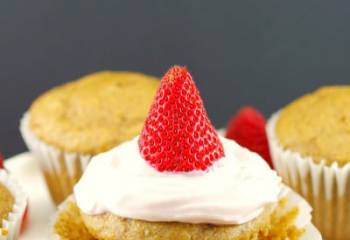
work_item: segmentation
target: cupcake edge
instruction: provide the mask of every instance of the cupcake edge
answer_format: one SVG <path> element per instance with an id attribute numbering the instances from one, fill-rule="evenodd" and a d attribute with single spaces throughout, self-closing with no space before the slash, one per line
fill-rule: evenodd
<path id="1" fill-rule="evenodd" d="M 298 207 L 299 211 L 299 214 L 295 221 L 295 226 L 302 229 L 307 229 L 312 226 L 311 222 L 311 215 L 312 209 L 310 205 L 298 194 L 283 184 L 283 188 L 281 194 L 281 199 L 287 195 L 288 195 L 288 201 L 285 210 L 286 212 L 294 207 Z M 66 207 L 71 201 L 75 201 L 74 195 L 70 195 L 63 203 L 59 205 L 57 210 L 53 216 L 50 219 L 49 225 L 47 231 L 47 235 L 48 239 L 53 240 L 61 240 L 60 236 L 55 232 L 55 224 L 60 214 Z M 322 240 L 320 233 L 313 226 L 312 231 L 307 233 L 308 237 L 313 236 L 312 240 Z"/>
<path id="2" fill-rule="evenodd" d="M 73 195 L 69 195 L 60 205 L 59 204 L 56 211 L 50 218 L 48 227 L 46 232 L 47 238 L 47 239 L 52 240 L 59 240 L 61 239 L 59 235 L 55 232 L 55 225 L 58 218 L 60 214 L 67 206 L 71 201 L 75 201 L 75 199 Z"/>
<path id="3" fill-rule="evenodd" d="M 330 237 L 333 239 L 342 239 L 350 234 L 350 229 L 342 226 L 346 226 L 347 220 L 350 216 L 350 206 L 346 203 L 350 196 L 350 192 L 346 192 L 350 182 L 350 163 L 340 166 L 335 160 L 331 165 L 327 165 L 325 160 L 321 160 L 318 164 L 309 156 L 303 156 L 299 153 L 285 148 L 280 144 L 276 135 L 275 128 L 280 111 L 271 116 L 267 124 L 267 133 L 270 150 L 273 162 L 278 174 L 282 177 L 283 181 L 289 185 L 298 192 L 310 202 L 314 209 L 313 220 L 315 224 L 325 237 Z M 337 224 L 328 224 L 332 222 Z"/>
<path id="4" fill-rule="evenodd" d="M 6 172 L 5 170 L 0 170 L 0 183 L 4 185 L 5 187 L 9 189 L 15 200 L 15 202 L 12 210 L 9 214 L 8 218 L 2 220 L 2 229 L 0 229 L 0 240 L 13 240 L 17 239 L 20 233 L 20 229 L 23 217 L 27 204 L 27 198 L 22 189 Z"/>
<path id="5" fill-rule="evenodd" d="M 68 196 L 72 191 L 74 185 L 86 168 L 92 157 L 91 155 L 83 155 L 78 153 L 66 152 L 48 144 L 39 139 L 31 130 L 29 125 L 30 119 L 30 113 L 25 113 L 20 121 L 20 130 L 22 137 L 28 148 L 37 158 L 39 160 L 40 166 L 44 173 L 44 174 L 49 174 L 50 176 L 45 176 L 46 182 L 51 196 L 55 203 L 58 204 Z M 62 172 L 67 172 L 67 175 L 62 176 Z M 49 181 L 48 178 L 54 178 L 54 180 Z"/>
<path id="6" fill-rule="evenodd" d="M 327 165 L 325 160 L 321 160 L 320 163 L 316 163 L 311 156 L 304 157 L 300 153 L 284 148 L 278 141 L 275 130 L 280 111 L 271 116 L 271 117 L 268 121 L 266 129 L 271 153 L 274 165 L 283 179 L 290 177 L 290 181 L 294 185 L 298 184 L 298 173 L 303 180 L 310 172 L 311 174 L 313 194 L 318 197 L 320 193 L 321 181 L 324 180 L 326 199 L 332 199 L 334 194 L 334 183 L 340 191 L 337 191 L 338 197 L 342 197 L 346 191 L 347 178 L 350 177 L 350 163 L 349 163 L 341 167 L 335 160 L 330 166 Z M 308 191 L 308 187 L 306 183 L 302 181 L 301 185 L 302 193 L 307 195 Z"/>

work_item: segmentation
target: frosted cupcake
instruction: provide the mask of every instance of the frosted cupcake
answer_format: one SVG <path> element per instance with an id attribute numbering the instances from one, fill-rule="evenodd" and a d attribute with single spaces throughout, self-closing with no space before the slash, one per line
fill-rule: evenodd
<path id="1" fill-rule="evenodd" d="M 94 157 L 83 176 L 74 189 L 74 196 L 70 198 L 60 207 L 51 227 L 52 239 L 81 239 L 166 240 L 170 239 L 185 240 L 221 240 L 244 239 L 256 240 L 279 239 L 300 239 L 311 219 L 310 208 L 304 200 L 294 194 L 282 185 L 280 179 L 258 155 L 241 147 L 233 141 L 218 136 L 208 117 L 197 89 L 187 69 L 176 66 L 169 70 L 162 80 L 141 135 L 107 152 Z M 313 240 L 320 239 L 318 234 Z"/>
<path id="2" fill-rule="evenodd" d="M 125 141 L 132 139 L 140 133 L 150 105 L 159 83 L 156 78 L 138 73 L 105 71 L 92 74 L 70 83 L 55 88 L 47 92 L 35 100 L 21 122 L 21 132 L 28 147 L 40 161 L 41 167 L 52 198 L 57 205 L 59 203 L 72 193 L 73 186 L 80 178 L 92 156 L 110 149 Z"/>
<path id="3" fill-rule="evenodd" d="M 0 240 L 14 240 L 18 239 L 22 222 L 23 217 L 27 203 L 26 197 L 18 185 L 11 180 L 5 170 L 0 170 Z"/>
<path id="4" fill-rule="evenodd" d="M 326 239 L 339 240 L 347 239 L 350 235 L 350 172 L 350 86 L 335 86 L 333 87 L 324 87 L 312 93 L 306 95 L 296 100 L 271 117 L 268 126 L 269 141 L 273 160 L 277 170 L 282 177 L 284 181 L 300 193 L 310 202 L 314 209 L 314 222 Z"/>

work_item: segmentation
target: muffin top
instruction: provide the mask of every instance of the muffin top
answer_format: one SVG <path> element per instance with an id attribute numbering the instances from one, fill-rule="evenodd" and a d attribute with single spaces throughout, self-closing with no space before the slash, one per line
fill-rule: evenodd
<path id="1" fill-rule="evenodd" d="M 12 210 L 12 208 L 14 204 L 14 198 L 10 192 L 5 186 L 0 183 L 0 229 L 2 226 L 2 221 L 3 219 L 7 219 L 8 215 Z"/>
<path id="2" fill-rule="evenodd" d="M 142 129 L 143 123 L 148 113 L 149 108 L 159 84 L 157 78 L 138 73 L 124 72 L 103 71 L 88 75 L 80 79 L 52 89 L 36 99 L 30 108 L 29 113 L 30 118 L 29 127 L 39 139 L 66 152 L 76 152 L 82 154 L 94 155 L 107 150 L 117 145 L 138 135 Z"/>
<path id="3" fill-rule="evenodd" d="M 324 87 L 312 93 L 306 95 L 296 100 L 284 108 L 281 112 L 276 124 L 276 133 L 280 143 L 283 147 L 299 153 L 305 156 L 311 156 L 315 162 L 320 163 L 323 159 L 328 166 L 335 162 L 342 166 L 350 161 L 350 86 L 330 86 Z"/>

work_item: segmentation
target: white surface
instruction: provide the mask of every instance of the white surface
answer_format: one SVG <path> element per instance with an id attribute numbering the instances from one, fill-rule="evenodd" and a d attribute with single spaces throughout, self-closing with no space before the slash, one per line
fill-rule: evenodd
<path id="1" fill-rule="evenodd" d="M 54 206 L 51 202 L 42 176 L 36 161 L 29 153 L 23 153 L 8 160 L 5 164 L 6 168 L 10 171 L 12 176 L 20 183 L 29 196 L 29 223 L 27 231 L 20 238 L 20 240 L 44 240 L 50 217 L 52 216 L 55 210 Z M 310 226 L 302 240 L 321 240 L 322 238 L 316 229 L 312 226 Z"/>

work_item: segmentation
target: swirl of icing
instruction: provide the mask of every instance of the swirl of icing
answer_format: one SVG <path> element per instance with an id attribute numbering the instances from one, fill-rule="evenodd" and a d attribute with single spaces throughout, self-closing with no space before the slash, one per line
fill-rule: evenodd
<path id="1" fill-rule="evenodd" d="M 224 148 L 225 155 L 206 171 L 198 171 L 186 173 L 159 172 L 147 163 L 139 154 L 138 139 L 136 138 L 93 158 L 83 176 L 74 189 L 75 198 L 78 206 L 85 214 L 96 215 L 108 212 L 121 217 L 148 221 L 198 223 L 205 223 L 221 225 L 226 224 L 240 224 L 250 221 L 262 213 L 266 204 L 277 203 L 281 189 L 281 179 L 258 155 L 240 146 L 233 141 L 221 137 Z"/>

